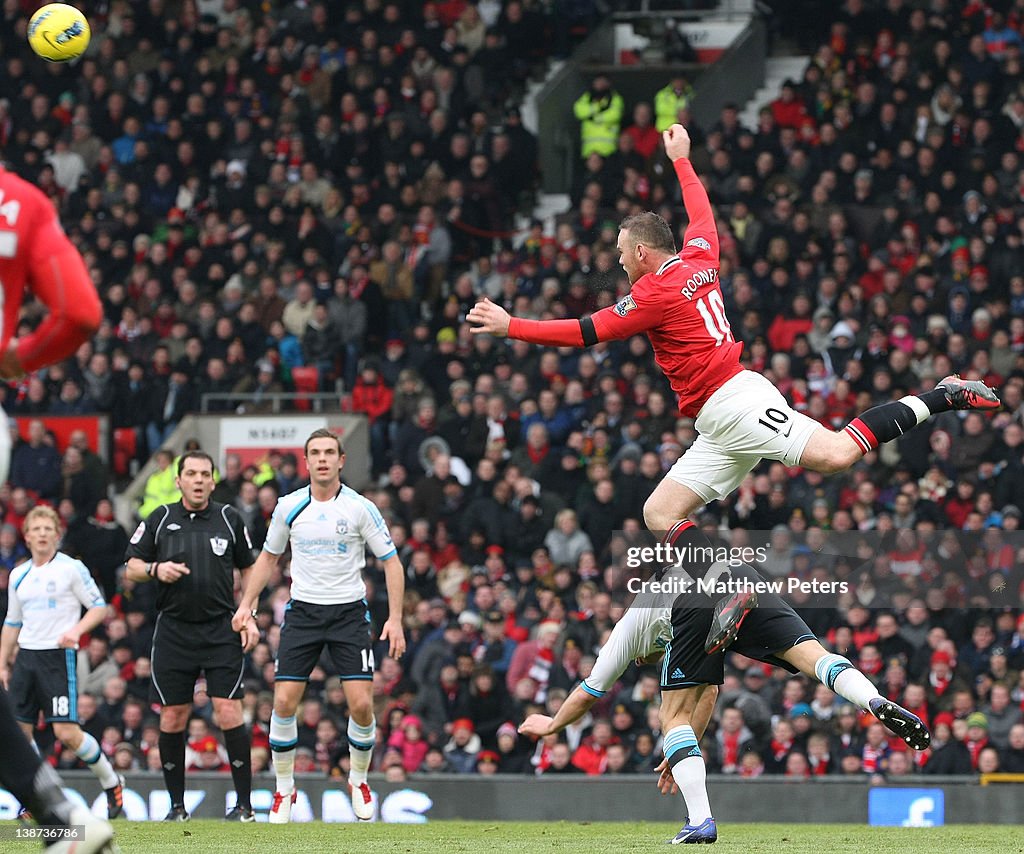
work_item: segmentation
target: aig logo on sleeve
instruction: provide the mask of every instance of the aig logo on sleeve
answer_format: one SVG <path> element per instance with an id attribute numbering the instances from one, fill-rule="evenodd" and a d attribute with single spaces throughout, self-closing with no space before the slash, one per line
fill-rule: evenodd
<path id="1" fill-rule="evenodd" d="M 869 794 L 869 824 L 875 826 L 930 827 L 944 825 L 944 793 L 942 789 L 930 789 L 891 787 L 872 788 Z"/>

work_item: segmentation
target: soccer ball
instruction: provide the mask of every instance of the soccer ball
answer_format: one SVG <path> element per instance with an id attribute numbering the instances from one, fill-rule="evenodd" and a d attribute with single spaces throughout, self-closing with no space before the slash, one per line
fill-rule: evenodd
<path id="1" fill-rule="evenodd" d="M 28 41 L 33 51 L 43 59 L 53 62 L 65 62 L 79 57 L 87 48 L 90 40 L 90 29 L 87 19 L 80 10 L 68 4 L 60 3 L 52 3 L 39 8 L 30 19 L 27 33 Z"/>

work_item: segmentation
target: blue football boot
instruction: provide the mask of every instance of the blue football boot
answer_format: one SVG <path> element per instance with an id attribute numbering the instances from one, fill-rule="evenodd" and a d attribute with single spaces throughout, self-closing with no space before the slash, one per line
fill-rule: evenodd
<path id="1" fill-rule="evenodd" d="M 708 818 L 697 826 L 686 824 L 673 839 L 669 840 L 669 844 L 711 844 L 717 842 L 717 828 L 714 818 Z"/>

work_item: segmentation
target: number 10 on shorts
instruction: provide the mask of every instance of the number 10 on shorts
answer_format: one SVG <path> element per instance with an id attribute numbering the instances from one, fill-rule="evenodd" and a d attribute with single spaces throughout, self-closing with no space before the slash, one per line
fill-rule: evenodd
<path id="1" fill-rule="evenodd" d="M 772 406 L 766 409 L 763 417 L 758 419 L 758 423 L 767 428 L 776 434 L 782 432 L 784 436 L 788 437 L 789 433 L 792 428 L 790 424 L 783 433 L 783 427 L 789 423 L 789 414 Z"/>

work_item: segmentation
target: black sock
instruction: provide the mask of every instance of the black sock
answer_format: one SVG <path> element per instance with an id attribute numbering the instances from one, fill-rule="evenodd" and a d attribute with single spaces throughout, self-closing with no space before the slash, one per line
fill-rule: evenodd
<path id="1" fill-rule="evenodd" d="M 167 732 L 160 730 L 158 744 L 165 785 L 170 796 L 172 807 L 184 805 L 185 775 L 185 748 L 186 744 L 184 731 L 178 732 Z"/>
<path id="2" fill-rule="evenodd" d="M 858 445 L 865 454 L 882 444 L 898 438 L 921 423 L 928 416 L 948 411 L 952 408 L 943 389 L 934 389 L 919 395 L 905 397 L 899 401 L 888 402 L 872 408 L 853 420 L 844 430 Z M 921 407 L 922 403 L 927 409 L 927 416 Z"/>
<path id="3" fill-rule="evenodd" d="M 952 410 L 952 406 L 948 399 L 944 390 L 939 388 L 915 396 L 926 404 L 932 415 Z"/>
<path id="4" fill-rule="evenodd" d="M 0 744 L 4 744 L 0 764 L 0 784 L 14 795 L 39 823 L 68 825 L 71 804 L 63 796 L 60 780 L 50 766 L 44 763 L 31 747 L 15 718 L 5 690 L 0 689 Z"/>
<path id="5" fill-rule="evenodd" d="M 856 442 L 862 453 L 866 454 L 880 445 L 898 438 L 918 424 L 917 417 L 913 410 L 906 404 L 897 401 L 883 404 L 866 411 L 843 429 Z"/>
<path id="6" fill-rule="evenodd" d="M 224 730 L 223 733 L 231 767 L 231 772 L 237 796 L 237 805 L 251 809 L 251 793 L 252 779 L 250 741 L 245 725 L 240 725 L 232 729 Z"/>
<path id="7" fill-rule="evenodd" d="M 695 523 L 689 520 L 682 520 L 674 525 L 664 536 L 662 541 L 673 548 L 679 556 L 683 569 L 694 578 L 702 578 L 713 563 L 713 547 L 710 540 Z"/>

